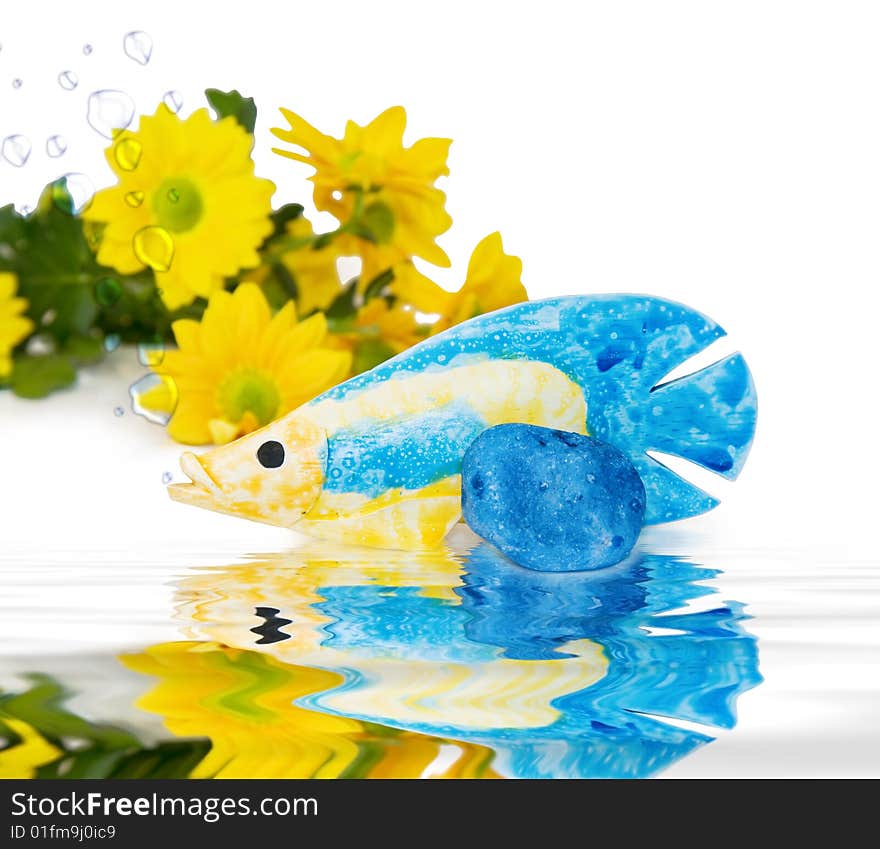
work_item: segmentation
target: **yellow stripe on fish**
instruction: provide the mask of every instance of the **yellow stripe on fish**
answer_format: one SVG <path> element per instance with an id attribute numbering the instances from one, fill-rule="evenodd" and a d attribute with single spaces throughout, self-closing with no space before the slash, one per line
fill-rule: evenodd
<path id="1" fill-rule="evenodd" d="M 586 404 L 581 387 L 548 363 L 524 360 L 486 360 L 421 372 L 404 372 L 341 397 L 322 397 L 256 433 L 197 458 L 188 453 L 181 462 L 194 484 L 171 487 L 173 497 L 261 521 L 293 527 L 313 536 L 372 547 L 413 549 L 435 547 L 460 518 L 460 466 L 466 448 L 484 429 L 502 423 L 523 422 L 585 433 Z M 266 468 L 262 463 L 276 461 L 267 454 L 266 446 L 277 446 L 278 465 Z"/>

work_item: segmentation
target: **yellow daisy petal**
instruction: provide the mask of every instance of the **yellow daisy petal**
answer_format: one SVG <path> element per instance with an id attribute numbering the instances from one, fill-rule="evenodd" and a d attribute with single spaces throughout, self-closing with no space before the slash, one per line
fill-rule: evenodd
<path id="1" fill-rule="evenodd" d="M 152 369 L 172 384 L 179 397 L 167 430 L 174 439 L 189 444 L 224 443 L 257 429 L 349 376 L 351 353 L 325 348 L 326 320 L 321 312 L 298 324 L 293 301 L 271 318 L 269 306 L 259 285 L 245 282 L 232 293 L 220 290 L 212 294 L 201 321 L 179 320 L 172 326 L 179 346 Z M 153 408 L 169 407 L 169 399 L 158 390 L 148 399 Z"/>
<path id="2" fill-rule="evenodd" d="M 207 297 L 223 283 L 223 279 L 258 263 L 257 249 L 271 230 L 270 214 L 273 183 L 255 177 L 250 152 L 254 140 L 231 118 L 214 122 L 204 108 L 183 119 L 161 105 L 154 115 L 141 117 L 139 129 L 121 134 L 107 150 L 107 158 L 118 179 L 117 185 L 98 192 L 83 217 L 90 222 L 103 222 L 107 225 L 97 252 L 99 261 L 128 275 L 145 267 L 132 248 L 136 234 L 146 227 L 162 228 L 174 240 L 174 253 L 169 270 L 161 271 L 162 263 L 151 262 L 164 302 L 172 310 L 186 305 L 199 296 Z M 140 204 L 128 204 L 125 198 L 137 195 L 143 198 Z M 120 157 L 120 145 L 127 146 L 128 154 Z"/>

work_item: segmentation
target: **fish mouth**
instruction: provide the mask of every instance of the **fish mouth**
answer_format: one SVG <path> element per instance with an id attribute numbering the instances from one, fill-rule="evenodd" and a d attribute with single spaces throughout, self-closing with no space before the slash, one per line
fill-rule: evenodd
<path id="1" fill-rule="evenodd" d="M 176 483 L 168 486 L 167 491 L 172 500 L 190 505 L 216 509 L 221 495 L 219 486 L 208 473 L 196 455 L 191 452 L 186 452 L 181 456 L 180 463 L 181 469 L 190 479 L 191 483 Z"/>

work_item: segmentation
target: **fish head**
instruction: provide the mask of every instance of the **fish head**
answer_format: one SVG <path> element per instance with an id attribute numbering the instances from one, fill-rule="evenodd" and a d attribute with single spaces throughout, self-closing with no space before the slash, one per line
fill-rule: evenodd
<path id="1" fill-rule="evenodd" d="M 323 429 L 304 416 L 294 413 L 235 441 L 200 454 L 186 452 L 181 456 L 180 465 L 192 482 L 170 485 L 167 489 L 172 500 L 279 526 L 291 527 L 309 511 L 318 499 L 323 487 L 327 455 L 327 436 Z"/>

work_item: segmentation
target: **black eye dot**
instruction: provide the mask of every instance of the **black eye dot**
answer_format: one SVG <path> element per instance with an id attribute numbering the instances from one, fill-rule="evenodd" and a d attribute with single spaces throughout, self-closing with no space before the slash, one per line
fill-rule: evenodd
<path id="1" fill-rule="evenodd" d="M 261 465 L 266 468 L 278 468 L 283 464 L 285 456 L 285 451 L 283 445 L 276 441 L 267 441 L 260 446 L 257 452 L 257 458 Z"/>

